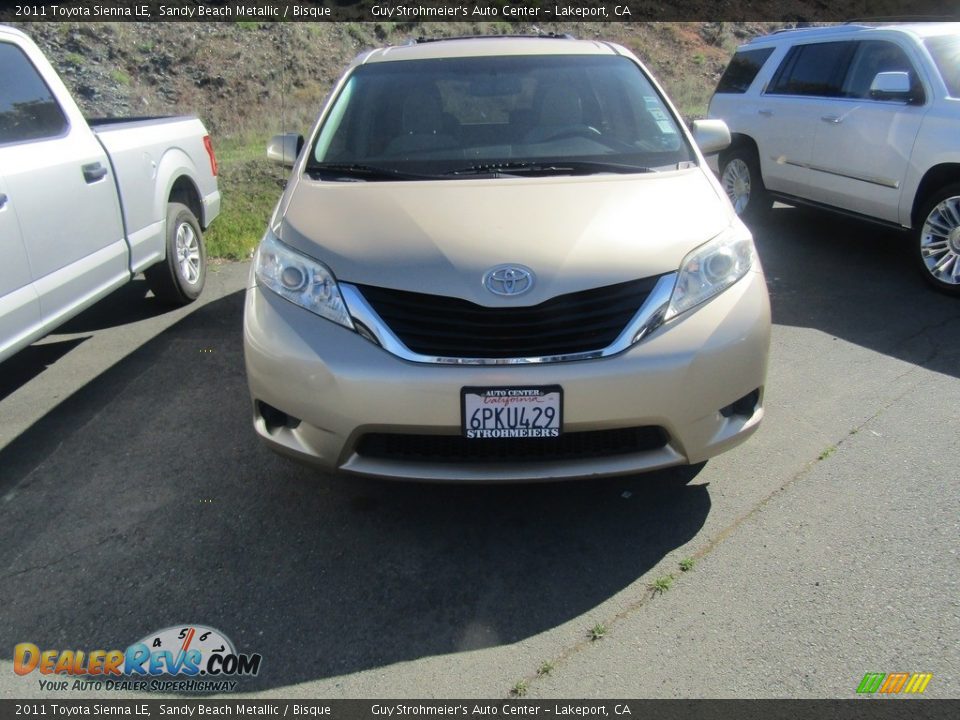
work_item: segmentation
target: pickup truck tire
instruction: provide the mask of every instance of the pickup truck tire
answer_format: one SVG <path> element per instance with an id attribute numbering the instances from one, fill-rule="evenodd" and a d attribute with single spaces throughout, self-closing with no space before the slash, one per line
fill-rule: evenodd
<path id="1" fill-rule="evenodd" d="M 144 274 L 152 291 L 161 302 L 178 306 L 189 304 L 199 296 L 204 286 L 206 273 L 206 251 L 198 220 L 190 209 L 181 203 L 172 202 L 168 204 L 166 223 L 166 259 L 147 269 Z"/>
<path id="2" fill-rule="evenodd" d="M 745 143 L 733 147 L 721 154 L 719 160 L 721 185 L 733 205 L 738 216 L 746 222 L 760 221 L 769 211 L 773 202 L 764 185 L 761 174 L 758 157 L 754 149 Z"/>
<path id="3" fill-rule="evenodd" d="M 916 257 L 924 277 L 929 283 L 942 292 L 960 297 L 960 183 L 954 183 L 946 186 L 933 193 L 923 205 L 918 217 L 919 221 L 914 232 Z"/>

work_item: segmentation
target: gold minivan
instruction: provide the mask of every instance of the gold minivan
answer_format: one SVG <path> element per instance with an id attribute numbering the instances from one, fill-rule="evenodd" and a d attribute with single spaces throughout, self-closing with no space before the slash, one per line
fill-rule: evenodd
<path id="1" fill-rule="evenodd" d="M 721 120 L 697 121 L 689 133 L 663 92 L 632 52 L 611 43 L 547 36 L 431 40 L 370 51 L 355 60 L 336 86 L 308 139 L 288 134 L 273 138 L 267 154 L 294 168 L 253 261 L 244 314 L 245 357 L 256 432 L 272 449 L 330 470 L 386 478 L 466 482 L 535 481 L 623 474 L 703 461 L 749 438 L 762 419 L 770 328 L 769 299 L 750 231 L 741 223 L 701 154 L 723 150 L 731 138 Z"/>

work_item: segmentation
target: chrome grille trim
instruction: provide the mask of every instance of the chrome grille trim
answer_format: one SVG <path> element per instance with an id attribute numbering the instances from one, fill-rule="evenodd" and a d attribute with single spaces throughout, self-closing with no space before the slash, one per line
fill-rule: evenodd
<path id="1" fill-rule="evenodd" d="M 404 360 L 417 363 L 478 366 L 487 365 L 505 365 L 538 364 L 596 359 L 619 354 L 655 330 L 661 324 L 672 294 L 678 273 L 674 272 L 661 276 L 637 312 L 611 344 L 604 348 L 592 351 L 550 356 L 507 358 L 476 358 L 442 357 L 419 354 L 409 349 L 389 327 L 365 298 L 357 286 L 344 282 L 339 283 L 341 294 L 354 321 L 369 333 L 384 350 Z"/>

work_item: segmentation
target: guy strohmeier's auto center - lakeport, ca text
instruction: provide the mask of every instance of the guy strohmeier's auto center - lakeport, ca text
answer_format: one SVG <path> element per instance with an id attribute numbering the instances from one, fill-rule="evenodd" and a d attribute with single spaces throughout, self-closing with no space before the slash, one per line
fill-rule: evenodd
<path id="1" fill-rule="evenodd" d="M 549 20 L 566 18 L 581 19 L 603 19 L 628 18 L 632 15 L 628 5 L 585 7 L 574 5 L 557 4 L 547 7 L 530 7 L 523 5 L 488 6 L 483 4 L 469 5 L 452 5 L 441 7 L 424 7 L 416 5 L 395 4 L 378 4 L 371 7 L 371 15 L 378 19 L 414 19 L 449 19 L 496 18 L 515 20 Z"/>

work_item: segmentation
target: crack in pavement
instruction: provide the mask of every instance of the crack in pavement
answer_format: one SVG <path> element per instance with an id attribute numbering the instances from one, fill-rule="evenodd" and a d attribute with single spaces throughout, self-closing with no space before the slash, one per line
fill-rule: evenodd
<path id="1" fill-rule="evenodd" d="M 93 543 L 82 546 L 61 556 L 57 559 L 44 564 L 32 566 L 19 570 L 0 575 L 0 581 L 1 581 L 39 570 L 45 570 L 58 565 L 78 554 L 103 545 L 112 540 L 118 539 L 120 537 L 118 533 L 113 533 Z"/>
<path id="2" fill-rule="evenodd" d="M 942 349 L 942 343 L 938 337 L 928 334 L 935 330 L 942 330 L 952 323 L 956 322 L 960 322 L 960 317 L 949 317 L 939 322 L 923 326 L 912 334 L 893 343 L 885 354 L 893 355 L 895 351 L 907 346 L 918 338 L 922 337 L 926 337 L 932 346 L 932 351 L 930 355 L 919 361 L 912 363 L 917 366 L 926 369 L 925 365 L 936 358 Z M 906 375 L 916 368 L 912 368 Z"/>

